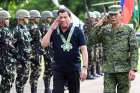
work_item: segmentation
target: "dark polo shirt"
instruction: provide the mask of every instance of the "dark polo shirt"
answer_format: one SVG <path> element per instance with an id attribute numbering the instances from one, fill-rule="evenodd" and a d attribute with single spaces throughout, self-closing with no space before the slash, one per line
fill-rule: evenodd
<path id="1" fill-rule="evenodd" d="M 58 71 L 70 72 L 73 71 L 80 71 L 81 62 L 80 57 L 80 48 L 78 48 L 82 45 L 85 45 L 86 44 L 85 37 L 83 32 L 79 27 L 75 27 L 71 38 L 70 43 L 71 43 L 73 48 L 68 52 L 67 51 L 63 51 L 63 48 L 62 50 L 61 46 L 63 43 L 59 33 L 58 34 L 57 30 L 53 31 L 52 35 L 51 36 L 51 40 L 54 52 L 54 59 L 55 61 L 53 65 L 53 70 Z M 70 30 L 72 26 L 71 24 L 69 28 L 66 32 L 62 32 L 61 28 L 60 31 L 60 32 L 65 38 L 66 40 L 70 32 Z"/>

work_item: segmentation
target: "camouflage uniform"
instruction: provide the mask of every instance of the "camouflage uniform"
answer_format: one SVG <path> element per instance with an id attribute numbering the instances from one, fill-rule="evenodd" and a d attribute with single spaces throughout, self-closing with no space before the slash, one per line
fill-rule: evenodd
<path id="1" fill-rule="evenodd" d="M 53 17 L 54 19 L 57 18 L 58 14 L 58 10 L 53 10 L 52 13 L 53 13 Z"/>
<path id="2" fill-rule="evenodd" d="M 0 57 L 0 72 L 1 78 L 0 89 L 0 93 L 10 93 L 10 90 L 14 81 L 15 75 L 15 64 L 16 60 L 15 58 L 17 53 L 13 45 L 14 41 L 13 36 L 8 27 L 9 23 L 7 25 L 5 20 L 9 20 L 10 16 L 9 12 L 5 11 L 6 10 L 1 10 L 0 13 L 0 45 L 1 43 L 0 48 L 0 52 L 1 50 Z"/>
<path id="3" fill-rule="evenodd" d="M 16 87 L 16 89 L 17 93 L 23 93 L 24 89 L 24 87 L 28 79 L 29 75 L 30 66 L 31 50 L 31 43 L 30 45 L 32 38 L 31 40 L 31 36 L 26 25 L 28 23 L 28 19 L 30 16 L 28 11 L 23 9 L 21 9 L 16 12 L 16 16 L 18 23 L 16 27 L 13 32 L 14 33 L 14 37 L 16 40 L 15 46 L 18 52 L 18 54 L 17 58 L 18 58 L 16 67 L 17 75 L 15 83 Z M 24 21 L 25 22 L 26 19 L 26 23 L 19 23 L 22 21 L 22 22 Z"/>
<path id="4" fill-rule="evenodd" d="M 50 86 L 50 80 L 52 76 L 52 72 L 51 65 L 53 61 L 53 51 L 51 47 L 51 43 L 50 42 L 50 46 L 45 49 L 44 60 L 44 67 L 45 67 L 43 79 L 44 79 L 45 91 L 44 93 L 51 93 Z M 53 17 L 52 12 L 50 11 L 43 11 L 41 14 L 42 24 L 40 29 L 41 29 L 43 36 L 46 34 L 51 24 L 51 20 Z M 49 22 L 48 19 L 48 18 L 51 18 Z"/>
<path id="5" fill-rule="evenodd" d="M 118 28 L 113 29 L 111 24 L 108 24 L 108 25 L 101 27 L 96 27 L 96 28 L 95 32 L 94 30 L 90 37 L 91 42 L 94 44 L 98 42 L 102 42 L 103 46 L 104 56 L 103 71 L 105 72 L 104 81 L 104 93 L 124 93 L 129 93 L 130 86 L 130 82 L 128 79 L 128 74 L 130 70 L 137 70 L 138 52 L 138 51 L 135 34 L 134 30 L 129 26 L 127 25 L 122 25 Z M 121 6 L 117 5 L 112 5 L 114 6 L 109 7 L 109 13 L 115 14 L 116 13 L 120 13 L 121 9 Z M 117 92 L 116 92 L 116 88 L 117 88 Z"/>
<path id="6" fill-rule="evenodd" d="M 94 78 L 93 75 L 93 68 L 92 70 L 93 64 L 92 65 L 93 60 L 93 55 L 94 57 L 93 52 L 93 45 L 89 45 L 88 42 L 90 42 L 88 38 L 90 33 L 91 33 L 91 28 L 92 24 L 91 24 L 93 16 L 94 18 L 93 12 L 87 12 L 89 13 L 87 14 L 86 12 L 85 17 L 86 18 L 85 21 L 84 30 L 87 42 L 88 56 L 89 62 L 88 66 L 89 64 L 88 69 L 88 74 L 87 79 L 93 79 Z M 89 17 L 88 19 L 88 15 L 89 14 Z"/>
<path id="7" fill-rule="evenodd" d="M 97 73 L 94 75 L 98 76 L 103 75 L 102 70 L 103 56 L 103 50 L 102 43 L 99 43 L 95 45 L 94 50 L 95 50 L 94 53 L 95 53 L 94 56 L 95 54 L 94 60 L 95 58 L 95 62 L 94 69 L 96 69 L 94 73 Z"/>
<path id="8" fill-rule="evenodd" d="M 101 65 L 103 60 L 102 59 L 103 55 L 102 57 L 103 53 L 102 48 L 102 43 L 97 43 L 93 46 L 94 52 L 93 50 L 94 54 L 93 61 L 93 65 L 94 73 L 93 71 L 94 76 L 97 76 L 97 78 L 100 74 L 101 76 L 101 68 L 102 66 Z M 93 26 L 101 19 L 101 15 L 100 12 L 96 11 L 94 11 L 93 14 L 95 15 L 94 19 Z"/>
<path id="9" fill-rule="evenodd" d="M 100 72 L 100 67 L 101 67 L 100 63 L 102 56 L 99 57 L 99 54 L 102 54 L 100 50 L 102 49 L 100 45 L 102 44 L 97 44 L 93 45 L 89 43 L 92 42 L 88 39 L 90 34 L 92 33 L 92 32 L 91 28 L 94 27 L 94 26 L 97 22 L 100 17 L 100 13 L 97 11 L 93 11 L 95 12 L 89 12 L 89 17 L 91 18 L 87 18 L 87 14 L 85 15 L 87 19 L 86 18 L 85 27 L 85 32 L 87 36 L 87 41 L 89 42 L 87 42 L 89 57 L 89 64 L 88 75 L 88 79 L 93 79 L 97 76 L 97 72 L 101 73 Z"/>
<path id="10" fill-rule="evenodd" d="M 40 17 L 40 12 L 37 10 L 30 10 L 30 21 L 31 23 L 29 29 L 32 39 L 31 43 L 32 49 L 32 54 L 33 58 L 31 60 L 31 68 L 30 81 L 31 89 L 31 93 L 37 93 L 37 86 L 39 77 L 41 73 L 41 66 L 40 64 L 41 60 L 41 56 L 43 53 L 43 47 L 42 49 L 40 41 L 42 37 L 41 38 L 41 33 L 39 29 L 38 22 L 39 24 L 39 20 L 41 16 Z"/>

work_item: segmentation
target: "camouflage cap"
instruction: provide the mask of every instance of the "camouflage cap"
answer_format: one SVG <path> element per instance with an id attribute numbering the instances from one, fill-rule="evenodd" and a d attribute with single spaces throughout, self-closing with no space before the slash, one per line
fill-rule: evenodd
<path id="1" fill-rule="evenodd" d="M 50 17 L 51 17 L 52 19 L 53 15 L 51 11 L 42 11 L 41 14 L 41 19 L 46 19 Z"/>
<path id="2" fill-rule="evenodd" d="M 109 11 L 108 12 L 109 14 L 113 14 L 120 13 L 122 11 L 122 7 L 119 5 L 113 5 L 109 7 Z"/>
<path id="3" fill-rule="evenodd" d="M 41 17 L 40 12 L 37 10 L 31 10 L 29 11 L 31 20 L 33 18 L 37 18 Z"/>
<path id="4" fill-rule="evenodd" d="M 1 10 L 0 13 L 0 19 L 12 18 L 11 17 L 9 12 L 5 10 Z"/>
<path id="5" fill-rule="evenodd" d="M 29 18 L 30 16 L 29 11 L 28 11 L 24 9 L 19 9 L 16 13 L 16 18 L 17 18 L 21 19 L 26 17 Z"/>

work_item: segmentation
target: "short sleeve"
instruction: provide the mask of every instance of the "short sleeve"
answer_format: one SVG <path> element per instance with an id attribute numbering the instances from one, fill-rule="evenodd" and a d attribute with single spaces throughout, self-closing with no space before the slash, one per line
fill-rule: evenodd
<path id="1" fill-rule="evenodd" d="M 86 40 L 85 36 L 84 31 L 83 31 L 79 28 L 77 27 L 76 29 L 78 33 L 78 42 L 79 46 L 86 45 Z"/>

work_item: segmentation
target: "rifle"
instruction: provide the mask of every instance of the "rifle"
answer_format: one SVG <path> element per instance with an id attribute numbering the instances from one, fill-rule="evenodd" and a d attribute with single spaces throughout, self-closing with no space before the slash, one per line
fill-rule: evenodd
<path id="1" fill-rule="evenodd" d="M 84 0 L 85 8 L 86 10 L 89 23 L 92 23 L 92 21 L 90 17 L 89 10 L 87 5 L 87 1 L 85 0 Z M 92 24 L 90 24 L 89 26 L 91 29 L 92 25 Z"/>

